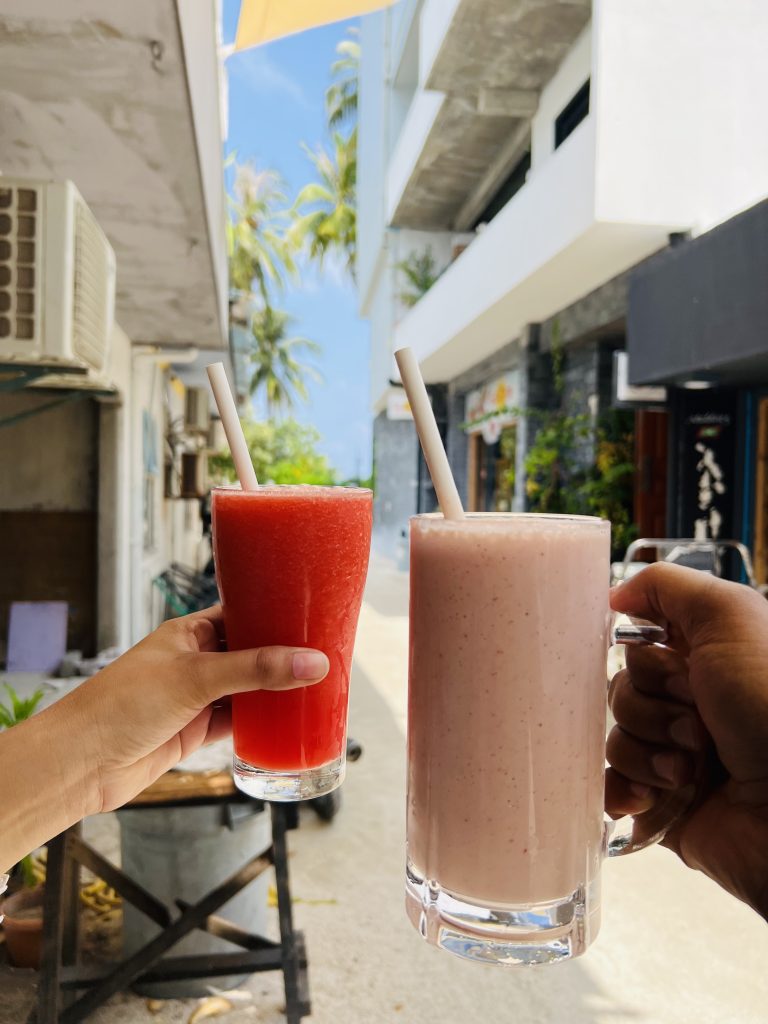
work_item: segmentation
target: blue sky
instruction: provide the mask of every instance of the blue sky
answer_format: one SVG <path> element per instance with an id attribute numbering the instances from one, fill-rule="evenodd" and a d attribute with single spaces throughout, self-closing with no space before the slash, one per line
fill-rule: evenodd
<path id="1" fill-rule="evenodd" d="M 290 201 L 312 177 L 312 168 L 300 146 L 303 141 L 312 148 L 326 140 L 324 97 L 337 44 L 354 22 L 341 22 L 233 55 L 227 61 L 229 84 L 229 129 L 226 150 L 235 152 L 239 163 L 251 159 L 259 168 L 271 168 L 281 173 Z M 315 425 L 323 437 L 322 448 L 342 477 L 369 474 L 371 461 L 371 419 L 368 400 L 369 333 L 367 324 L 357 316 L 357 299 L 354 287 L 337 266 L 331 265 L 326 273 L 311 271 L 273 301 L 296 318 L 291 333 L 317 341 L 323 348 L 316 362 L 324 377 L 324 383 L 310 383 L 310 401 L 295 410 L 297 420 Z M 223 42 L 233 42 L 241 0 L 223 0 Z"/>

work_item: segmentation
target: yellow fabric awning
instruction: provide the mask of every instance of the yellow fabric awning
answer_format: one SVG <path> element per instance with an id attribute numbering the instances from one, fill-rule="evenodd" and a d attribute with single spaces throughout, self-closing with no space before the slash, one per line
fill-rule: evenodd
<path id="1" fill-rule="evenodd" d="M 368 13 L 391 5 L 398 0 L 242 0 L 235 42 L 235 51 L 240 51 L 312 28 Z"/>

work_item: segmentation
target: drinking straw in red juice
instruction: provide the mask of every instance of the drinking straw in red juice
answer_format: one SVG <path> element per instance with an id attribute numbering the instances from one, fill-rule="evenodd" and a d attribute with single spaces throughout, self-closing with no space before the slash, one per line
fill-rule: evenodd
<path id="1" fill-rule="evenodd" d="M 217 576 L 223 603 L 228 647 L 232 650 L 281 645 L 317 648 L 328 655 L 331 669 L 325 680 L 313 686 L 282 692 L 257 691 L 233 696 L 233 720 L 236 783 L 249 794 L 272 800 L 305 799 L 333 789 L 342 781 L 344 770 L 348 693 L 353 647 L 369 557 L 372 514 L 372 493 L 364 489 L 278 485 L 247 492 L 233 488 L 218 488 L 213 491 L 214 546 Z"/>

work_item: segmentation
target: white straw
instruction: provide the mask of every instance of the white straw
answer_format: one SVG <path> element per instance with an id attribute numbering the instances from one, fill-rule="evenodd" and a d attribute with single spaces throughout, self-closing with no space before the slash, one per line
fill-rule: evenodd
<path id="1" fill-rule="evenodd" d="M 243 491 L 254 491 L 258 489 L 258 482 L 228 380 L 223 362 L 218 362 L 207 366 L 207 372 L 214 397 L 233 458 L 237 474 Z"/>
<path id="2" fill-rule="evenodd" d="M 409 348 L 403 348 L 394 353 L 414 419 L 421 445 L 440 506 L 446 519 L 459 520 L 464 519 L 464 511 L 450 467 L 419 366 L 413 351 Z"/>

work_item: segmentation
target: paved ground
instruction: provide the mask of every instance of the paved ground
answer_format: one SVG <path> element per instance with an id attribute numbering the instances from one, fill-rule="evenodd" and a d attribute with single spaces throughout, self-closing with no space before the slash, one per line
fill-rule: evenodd
<path id="1" fill-rule="evenodd" d="M 657 848 L 608 865 L 604 873 L 604 926 L 596 945 L 579 962 L 526 972 L 467 964 L 425 946 L 407 922 L 402 907 L 406 618 L 406 581 L 403 575 L 378 565 L 372 575 L 361 623 L 351 717 L 351 732 L 365 745 L 364 759 L 350 768 L 341 816 L 330 826 L 323 826 L 309 814 L 291 838 L 293 887 L 298 925 L 305 930 L 309 950 L 314 1024 L 464 1024 L 489 1020 L 531 1024 L 753 1024 L 765 1021 L 765 964 L 768 942 L 765 926 L 751 911 L 725 895 L 709 880 L 683 868 L 669 852 Z M 94 1024 L 181 1024 L 196 1004 L 171 1001 L 153 1018 L 138 998 L 123 995 L 93 1017 Z M 231 1024 L 280 1024 L 282 995 L 277 977 L 261 976 L 248 983 L 256 999 L 220 1019 Z M 32 993 L 28 980 L 4 971 L 0 976 L 0 1024 L 21 1024 Z M 98 826 L 108 841 L 106 821 Z"/>

